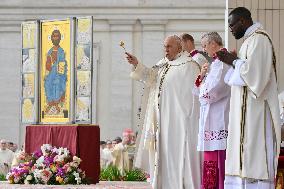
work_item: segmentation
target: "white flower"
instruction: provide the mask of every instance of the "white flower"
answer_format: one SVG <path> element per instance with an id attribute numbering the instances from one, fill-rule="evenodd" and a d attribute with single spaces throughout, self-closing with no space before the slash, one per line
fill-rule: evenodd
<path id="1" fill-rule="evenodd" d="M 41 178 L 41 174 L 40 170 L 36 169 L 35 169 L 33 173 L 34 173 L 34 176 L 37 183 Z"/>
<path id="2" fill-rule="evenodd" d="M 52 150 L 52 146 L 49 144 L 44 144 L 41 146 L 41 150 L 43 154 L 43 155 L 47 155 L 49 153 L 46 153 Z"/>
<path id="3" fill-rule="evenodd" d="M 78 163 L 76 164 L 80 164 L 82 160 L 78 157 L 77 156 L 73 156 L 73 162 Z"/>
<path id="4" fill-rule="evenodd" d="M 81 178 L 76 178 L 74 179 L 78 182 L 76 183 L 79 184 L 81 183 Z"/>
<path id="5" fill-rule="evenodd" d="M 6 179 L 9 180 L 9 177 L 13 174 L 10 172 L 6 175 Z"/>
<path id="6" fill-rule="evenodd" d="M 59 148 L 58 149 L 58 155 L 62 155 L 64 153 L 64 149 L 61 147 Z"/>
<path id="7" fill-rule="evenodd" d="M 78 173 L 74 171 L 73 174 L 76 178 L 79 177 L 79 173 Z"/>
<path id="8" fill-rule="evenodd" d="M 54 157 L 54 161 L 57 162 L 63 162 L 64 160 L 64 156 L 62 155 L 57 155 Z"/>
<path id="9" fill-rule="evenodd" d="M 81 179 L 79 173 L 78 173 L 74 171 L 73 174 L 75 177 L 76 182 L 77 180 L 77 184 L 80 184 L 81 183 Z"/>
<path id="10" fill-rule="evenodd" d="M 58 149 L 57 148 L 53 148 L 52 151 L 54 153 L 58 154 Z"/>
<path id="11" fill-rule="evenodd" d="M 28 185 L 29 183 L 30 185 L 29 180 L 27 180 L 27 177 L 24 181 L 24 184 Z"/>
<path id="12" fill-rule="evenodd" d="M 35 166 L 38 167 L 45 167 L 44 162 L 44 156 L 42 156 L 37 160 L 36 161 Z"/>
<path id="13" fill-rule="evenodd" d="M 66 148 L 64 148 L 64 155 L 67 157 L 69 154 L 69 150 Z"/>
<path id="14" fill-rule="evenodd" d="M 17 183 L 20 181 L 20 177 L 14 177 L 14 182 Z"/>
<path id="15" fill-rule="evenodd" d="M 26 180 L 30 181 L 30 179 L 31 181 L 33 177 L 30 175 L 29 174 L 26 178 Z"/>

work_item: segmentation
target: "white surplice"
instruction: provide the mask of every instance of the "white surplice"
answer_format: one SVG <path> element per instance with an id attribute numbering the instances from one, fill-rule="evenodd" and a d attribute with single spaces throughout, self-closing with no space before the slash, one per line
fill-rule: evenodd
<path id="1" fill-rule="evenodd" d="M 0 174 L 6 175 L 7 174 L 11 167 L 12 162 L 14 157 L 14 152 L 13 152 L 10 150 L 9 149 L 3 150 L 0 149 Z"/>
<path id="2" fill-rule="evenodd" d="M 119 169 L 122 175 L 124 175 L 128 170 L 129 172 L 129 159 L 127 150 L 126 145 L 123 145 L 121 141 L 120 143 L 116 144 L 112 150 L 111 149 L 111 154 L 113 162 L 112 164 Z"/>
<path id="3" fill-rule="evenodd" d="M 143 129 L 142 129 L 135 162 L 135 166 L 145 169 L 149 171 L 153 188 L 158 189 L 191 189 L 200 188 L 200 153 L 196 151 L 197 142 L 199 105 L 197 97 L 194 97 L 191 92 L 194 85 L 194 81 L 200 70 L 198 65 L 191 58 L 186 56 L 181 52 L 174 61 L 170 61 L 165 57 L 152 68 L 148 68 L 139 62 L 136 68 L 131 74 L 131 78 L 144 82 L 145 86 L 144 95 L 142 101 L 142 111 Z"/>
<path id="4" fill-rule="evenodd" d="M 198 151 L 204 151 L 225 150 L 228 133 L 227 127 L 229 118 L 228 115 L 229 110 L 230 92 L 230 86 L 224 82 L 224 77 L 227 72 L 229 67 L 218 59 L 215 59 L 210 66 L 210 70 L 208 74 L 199 88 L 200 113 L 199 124 L 198 145 L 197 147 Z"/>
<path id="5" fill-rule="evenodd" d="M 235 61 L 235 69 L 230 69 L 227 74 L 225 79 L 227 83 L 231 85 L 231 94 L 229 124 L 228 129 L 229 133 L 228 138 L 225 171 L 226 174 L 225 183 L 225 189 L 269 189 L 274 187 L 274 179 L 276 174 L 280 145 L 280 126 L 277 83 L 275 69 L 275 62 L 273 56 L 273 47 L 266 32 L 262 30 L 261 25 L 257 23 L 248 28 L 245 34 L 245 40 L 239 52 L 239 59 Z"/>

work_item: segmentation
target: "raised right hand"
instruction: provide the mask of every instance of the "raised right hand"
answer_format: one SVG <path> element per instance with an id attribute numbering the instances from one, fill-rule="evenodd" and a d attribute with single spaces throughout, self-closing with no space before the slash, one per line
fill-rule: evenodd
<path id="1" fill-rule="evenodd" d="M 124 53 L 128 56 L 126 57 L 128 62 L 130 63 L 128 64 L 131 64 L 135 66 L 139 63 L 138 62 L 137 58 L 133 55 L 129 54 L 131 53 L 126 52 Z"/>

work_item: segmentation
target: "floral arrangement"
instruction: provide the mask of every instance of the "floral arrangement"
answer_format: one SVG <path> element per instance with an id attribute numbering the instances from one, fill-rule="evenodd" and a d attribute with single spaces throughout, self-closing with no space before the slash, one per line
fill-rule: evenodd
<path id="1" fill-rule="evenodd" d="M 41 149 L 35 152 L 31 155 L 26 154 L 20 158 L 19 165 L 11 169 L 5 178 L 12 184 L 44 184 L 53 185 L 76 184 L 87 184 L 87 180 L 85 174 L 79 167 L 81 159 L 75 156 L 72 157 L 68 149 L 60 147 L 60 148 L 53 147 L 48 144 L 41 145 Z"/>

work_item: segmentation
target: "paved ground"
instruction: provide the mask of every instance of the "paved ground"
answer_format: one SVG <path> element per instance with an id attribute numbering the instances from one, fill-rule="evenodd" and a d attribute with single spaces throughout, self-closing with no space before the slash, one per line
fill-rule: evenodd
<path id="1" fill-rule="evenodd" d="M 100 182 L 99 184 L 93 185 L 67 185 L 63 186 L 47 185 L 24 185 L 10 184 L 6 182 L 0 182 L 0 189 L 151 189 L 151 187 L 149 183 L 145 182 Z"/>

